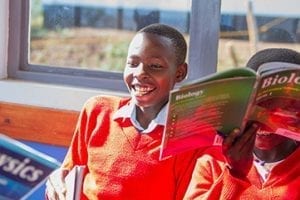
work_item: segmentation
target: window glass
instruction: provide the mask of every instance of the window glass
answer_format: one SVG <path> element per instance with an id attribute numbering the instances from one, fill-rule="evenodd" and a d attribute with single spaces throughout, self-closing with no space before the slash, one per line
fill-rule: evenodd
<path id="1" fill-rule="evenodd" d="M 247 61 L 256 51 L 271 47 L 281 47 L 294 49 L 300 52 L 300 0 L 262 0 L 245 0 L 241 1 L 231 0 L 222 0 L 221 6 L 220 35 L 218 54 L 218 71 L 234 67 L 246 66 L 245 65 Z"/>
<path id="2" fill-rule="evenodd" d="M 137 30 L 149 24 L 158 22 L 168 24 L 177 28 L 188 38 L 191 3 L 191 0 L 174 0 L 170 1 L 150 0 L 130 0 L 126 1 L 116 0 L 58 0 L 31 0 L 30 17 L 30 37 L 29 64 L 36 65 L 99 70 L 113 72 L 122 72 L 127 54 L 127 48 L 131 39 Z"/>

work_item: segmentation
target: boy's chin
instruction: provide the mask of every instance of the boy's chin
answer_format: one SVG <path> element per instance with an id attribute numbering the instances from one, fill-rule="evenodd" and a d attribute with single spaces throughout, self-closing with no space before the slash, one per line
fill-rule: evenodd
<path id="1" fill-rule="evenodd" d="M 151 102 L 150 102 L 146 99 L 140 98 L 135 96 L 135 97 L 132 98 L 136 106 L 140 107 L 141 108 L 145 108 L 151 106 Z"/>

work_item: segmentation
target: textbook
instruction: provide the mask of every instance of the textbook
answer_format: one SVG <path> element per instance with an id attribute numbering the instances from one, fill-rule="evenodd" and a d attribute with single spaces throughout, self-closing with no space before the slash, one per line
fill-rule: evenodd
<path id="1" fill-rule="evenodd" d="M 34 149 L 16 140 L 2 134 L 0 134 L 0 199 L 7 200 L 15 200 L 19 199 L 23 200 L 30 196 L 38 187 L 42 185 L 50 173 L 60 166 L 59 162 L 53 158 Z"/>
<path id="2" fill-rule="evenodd" d="M 239 128 L 243 131 L 248 121 L 254 121 L 266 125 L 275 133 L 281 135 L 300 141 L 300 65 L 277 62 L 267 63 L 262 65 L 257 72 L 251 69 L 244 67 L 236 68 L 227 70 L 206 76 L 188 83 L 178 88 L 174 89 L 170 92 L 165 130 L 164 130 L 160 152 L 160 160 L 179 153 L 185 151 L 201 147 L 215 145 L 221 145 L 223 138 L 227 136 L 234 128 Z"/>
<path id="3" fill-rule="evenodd" d="M 73 167 L 73 168 L 68 174 L 65 179 L 66 187 L 67 188 L 66 195 L 66 200 L 80 200 L 83 180 L 84 175 L 85 171 L 85 166 L 81 165 L 77 165 Z"/>

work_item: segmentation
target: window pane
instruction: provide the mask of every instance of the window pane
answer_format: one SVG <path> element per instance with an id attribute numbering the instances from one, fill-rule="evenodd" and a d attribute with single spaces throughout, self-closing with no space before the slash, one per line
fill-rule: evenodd
<path id="1" fill-rule="evenodd" d="M 221 31 L 219 43 L 218 62 L 218 71 L 225 69 L 240 66 L 245 66 L 246 62 L 255 51 L 271 47 L 281 47 L 294 49 L 300 51 L 300 11 L 299 13 L 300 4 L 300 0 L 285 0 L 287 1 L 275 0 L 254 1 L 250 0 L 240 1 L 232 0 L 222 0 L 221 9 Z"/>
<path id="2" fill-rule="evenodd" d="M 130 0 L 126 1 L 102 0 L 63 0 L 59 1 L 55 0 L 31 0 L 30 46 L 29 63 L 36 65 L 47 65 L 59 67 L 69 67 L 118 72 L 122 72 L 127 54 L 127 48 L 130 41 L 137 30 L 149 24 L 157 22 L 168 24 L 177 28 L 188 37 L 189 27 L 189 18 L 191 6 L 191 0 L 175 0 L 169 1 L 151 0 Z"/>

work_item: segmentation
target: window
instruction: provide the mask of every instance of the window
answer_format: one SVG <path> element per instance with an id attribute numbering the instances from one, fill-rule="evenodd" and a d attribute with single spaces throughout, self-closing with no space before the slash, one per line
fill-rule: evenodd
<path id="1" fill-rule="evenodd" d="M 222 70 L 234 67 L 239 67 L 244 66 L 252 54 L 259 50 L 271 47 L 281 47 L 293 49 L 300 51 L 300 11 L 299 13 L 300 4 L 300 0 L 288 0 L 284 1 L 278 0 L 266 0 L 262 1 L 256 0 L 246 0 L 242 1 L 230 0 L 222 0 L 220 24 L 220 34 L 218 60 L 218 70 Z"/>
<path id="2" fill-rule="evenodd" d="M 286 47 L 300 51 L 300 14 L 298 9 L 300 5 L 299 0 L 290 0 L 284 2 L 279 0 L 256 1 L 250 0 L 241 1 L 227 0 L 209 0 L 200 1 L 194 0 L 175 0 L 173 6 L 169 5 L 169 1 L 154 1 L 142 0 L 130 1 L 64 0 L 60 1 L 48 0 L 10 0 L 9 67 L 8 71 L 10 79 L 12 78 L 59 84 L 64 84 L 105 89 L 116 91 L 126 91 L 121 74 L 128 43 L 135 31 L 146 23 L 159 22 L 167 23 L 180 29 L 186 36 L 189 43 L 189 80 L 194 79 L 218 71 L 230 68 L 243 66 L 255 51 L 270 47 Z M 77 35 L 89 45 L 83 47 L 79 45 L 77 47 L 65 45 L 66 41 L 74 45 L 79 39 L 73 39 Z M 49 50 L 39 44 L 39 39 L 45 39 L 57 41 L 49 44 Z M 105 44 L 98 40 L 104 35 L 114 36 L 112 40 L 104 37 L 108 40 Z M 77 50 L 83 54 L 78 55 Z"/>
<path id="3" fill-rule="evenodd" d="M 96 0 L 81 1 L 67 0 L 62 1 L 50 0 L 31 0 L 30 16 L 30 45 L 29 64 L 90 69 L 114 72 L 122 72 L 125 62 L 127 54 L 127 48 L 136 31 L 149 24 L 161 22 L 174 26 L 184 34 L 188 40 L 190 6 L 190 0 L 176 0 L 171 3 L 166 1 L 130 1 L 124 2 L 118 1 L 104 0 L 100 1 Z"/>
<path id="4" fill-rule="evenodd" d="M 176 0 L 171 5 L 169 1 L 154 1 L 142 0 L 130 1 L 64 0 L 60 1 L 48 0 L 10 0 L 10 20 L 9 55 L 9 77 L 13 78 L 59 84 L 67 84 L 86 87 L 91 87 L 117 91 L 126 91 L 122 78 L 122 69 L 124 64 L 129 42 L 136 31 L 147 24 L 155 22 L 165 23 L 174 26 L 184 33 L 188 41 L 193 41 L 189 48 L 190 78 L 198 77 L 206 73 L 215 71 L 218 31 L 218 23 L 212 23 L 207 30 L 215 34 L 210 34 L 211 39 L 201 37 L 196 27 L 205 23 L 201 18 L 208 16 L 218 21 L 219 12 L 206 11 L 207 5 L 218 11 L 219 7 L 218 1 L 214 1 Z M 212 54 L 208 56 L 199 51 L 200 43 L 210 47 Z M 210 70 L 199 71 L 199 61 L 205 61 Z M 84 46 L 79 42 L 85 42 Z"/>

